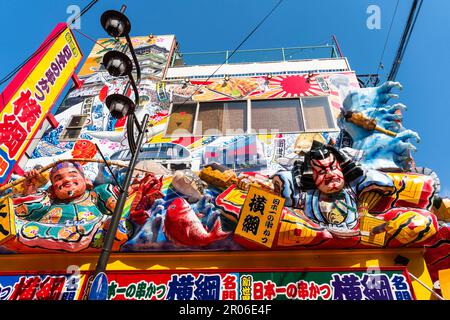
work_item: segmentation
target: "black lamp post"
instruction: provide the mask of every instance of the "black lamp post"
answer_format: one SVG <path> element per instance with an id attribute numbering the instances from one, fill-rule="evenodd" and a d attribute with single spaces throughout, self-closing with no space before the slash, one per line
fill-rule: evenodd
<path id="1" fill-rule="evenodd" d="M 115 77 L 128 76 L 129 80 L 122 94 L 115 94 L 109 95 L 106 99 L 106 104 L 112 116 L 119 119 L 127 115 L 127 136 L 132 157 L 126 173 L 124 184 L 120 189 L 120 194 L 105 237 L 102 250 L 92 279 L 96 279 L 98 275 L 104 272 L 106 268 L 125 203 L 127 198 L 127 193 L 145 134 L 149 115 L 145 115 L 142 123 L 139 123 L 134 113 L 136 107 L 139 103 L 139 95 L 135 80 L 132 75 L 133 63 L 125 53 L 117 51 L 110 51 L 103 56 L 103 64 L 110 75 Z M 129 35 L 131 29 L 131 25 L 128 19 L 123 13 L 126 7 L 122 6 L 121 12 L 112 10 L 104 12 L 101 18 L 101 24 L 108 34 L 114 37 L 120 37 L 125 36 L 127 40 L 127 44 L 132 55 L 137 75 L 137 83 L 140 83 L 140 68 Z M 131 83 L 135 96 L 134 103 L 126 94 Z M 135 124 L 139 132 L 136 142 L 134 131 Z M 91 299 L 99 299 L 97 296 Z M 88 289 L 92 292 L 94 288 Z"/>

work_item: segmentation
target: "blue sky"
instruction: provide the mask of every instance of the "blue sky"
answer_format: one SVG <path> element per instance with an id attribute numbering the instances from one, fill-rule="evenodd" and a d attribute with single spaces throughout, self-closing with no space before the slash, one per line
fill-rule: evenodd
<path id="1" fill-rule="evenodd" d="M 443 189 L 441 193 L 450 196 L 450 172 L 448 166 L 450 131 L 448 124 L 450 120 L 450 108 L 448 100 L 447 74 L 450 70 L 450 61 L 447 57 L 450 50 L 448 13 L 450 9 L 450 0 L 425 0 L 397 79 L 405 86 L 398 100 L 409 107 L 404 116 L 404 126 L 418 132 L 422 139 L 414 156 L 418 166 L 426 166 L 436 171 L 440 177 Z M 240 49 L 292 47 L 331 43 L 331 35 L 336 34 L 344 55 L 348 58 L 352 68 L 359 74 L 376 72 L 397 0 L 317 0 L 311 1 L 286 0 Z M 122 4 L 128 5 L 126 13 L 132 23 L 132 35 L 165 34 L 175 34 L 183 52 L 233 50 L 279 0 L 237 0 L 219 1 L 197 0 L 146 1 L 142 0 L 100 0 L 81 20 L 81 31 L 94 39 L 107 36 L 98 22 L 103 11 L 110 9 L 119 10 Z M 65 22 L 69 16 L 66 9 L 71 5 L 77 5 L 83 8 L 90 0 L 56 0 L 34 1 L 29 0 L 11 1 L 1 0 L 0 27 L 3 31 L 0 55 L 0 78 L 2 78 L 36 49 L 58 22 Z M 401 0 L 383 61 L 385 69 L 380 72 L 384 81 L 390 68 L 413 0 Z M 371 4 L 381 8 L 381 29 L 369 30 L 365 24 L 369 16 L 366 11 Z M 83 52 L 87 57 L 93 45 L 91 41 L 75 33 Z"/>

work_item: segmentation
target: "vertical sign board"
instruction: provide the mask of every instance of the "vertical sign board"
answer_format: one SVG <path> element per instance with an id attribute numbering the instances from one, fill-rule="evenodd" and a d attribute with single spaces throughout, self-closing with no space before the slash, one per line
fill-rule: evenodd
<path id="1" fill-rule="evenodd" d="M 14 168 L 28 147 L 41 125 L 46 115 L 51 109 L 81 61 L 82 55 L 79 47 L 71 31 L 65 23 L 60 23 L 35 53 L 30 61 L 23 67 L 1 95 L 0 108 L 0 184 L 7 182 Z"/>
<path id="2" fill-rule="evenodd" d="M 14 218 L 13 203 L 11 197 L 2 197 L 0 200 L 0 245 L 12 238 L 15 234 L 15 227 Z"/>
<path id="3" fill-rule="evenodd" d="M 284 206 L 285 199 L 251 185 L 240 214 L 239 220 L 235 232 L 236 235 L 254 242 L 271 249 L 276 231 L 277 226 L 279 222 L 282 210 Z"/>

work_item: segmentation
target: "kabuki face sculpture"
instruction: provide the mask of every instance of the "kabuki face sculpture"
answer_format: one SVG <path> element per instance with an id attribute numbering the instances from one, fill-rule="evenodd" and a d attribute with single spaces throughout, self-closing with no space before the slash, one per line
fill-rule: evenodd
<path id="1" fill-rule="evenodd" d="M 339 163 L 331 152 L 325 153 L 321 150 L 317 152 L 321 156 L 311 159 L 311 166 L 313 170 L 313 179 L 317 188 L 323 193 L 330 194 L 338 192 L 344 188 L 345 184 L 344 176 L 341 167 Z"/>
<path id="2" fill-rule="evenodd" d="M 70 200 L 75 199 L 83 195 L 87 188 L 86 180 L 81 166 L 77 163 L 68 162 L 64 162 L 59 164 L 53 168 L 50 174 L 50 178 L 53 186 L 53 192 L 56 198 L 60 200 Z"/>

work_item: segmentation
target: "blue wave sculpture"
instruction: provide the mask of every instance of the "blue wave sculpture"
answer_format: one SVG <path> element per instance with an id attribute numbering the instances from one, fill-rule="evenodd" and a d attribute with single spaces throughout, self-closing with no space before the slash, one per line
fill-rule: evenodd
<path id="1" fill-rule="evenodd" d="M 404 128 L 401 123 L 402 116 L 397 110 L 406 110 L 406 106 L 400 103 L 388 105 L 388 101 L 393 98 L 398 98 L 397 94 L 392 93 L 392 89 L 397 88 L 401 90 L 403 89 L 399 82 L 389 81 L 378 87 L 364 88 L 355 90 L 351 90 L 346 97 L 343 104 L 343 114 L 347 112 L 360 113 L 367 119 L 375 120 L 377 127 L 393 132 L 396 136 L 395 137 L 375 130 L 368 130 L 347 120 L 344 116 L 341 116 L 338 121 L 339 127 L 347 132 L 353 138 L 353 144 L 352 148 L 364 151 L 360 161 L 365 167 L 375 169 L 400 169 L 408 171 L 412 164 L 411 151 L 416 151 L 416 147 L 413 145 L 412 140 L 421 141 L 418 133 Z"/>

